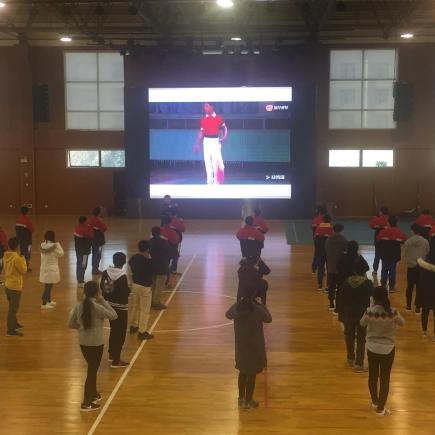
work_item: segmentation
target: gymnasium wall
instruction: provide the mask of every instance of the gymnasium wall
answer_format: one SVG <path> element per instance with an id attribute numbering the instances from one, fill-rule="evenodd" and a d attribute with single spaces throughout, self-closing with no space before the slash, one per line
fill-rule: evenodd
<path id="1" fill-rule="evenodd" d="M 364 216 L 372 213 L 374 192 L 379 203 L 388 204 L 395 212 L 415 207 L 418 184 L 421 204 L 435 210 L 435 196 L 431 193 L 435 179 L 435 150 L 433 142 L 435 123 L 434 93 L 435 61 L 434 44 L 402 44 L 399 49 L 399 80 L 414 83 L 414 120 L 390 131 L 363 130 L 341 131 L 328 129 L 329 48 L 322 46 L 295 47 L 288 55 L 275 54 L 231 57 L 207 56 L 200 58 L 201 72 L 195 71 L 191 60 L 179 55 L 166 60 L 146 53 L 134 58 L 126 58 L 126 94 L 144 90 L 144 82 L 154 86 L 162 83 L 183 86 L 192 84 L 192 76 L 197 77 L 197 85 L 212 85 L 209 80 L 220 67 L 226 69 L 220 84 L 245 85 L 268 85 L 289 84 L 293 86 L 312 86 L 316 91 L 317 108 L 315 133 L 317 149 L 315 177 L 316 181 L 317 199 L 336 204 L 335 214 L 343 216 L 356 215 Z M 64 119 L 63 53 L 61 48 L 18 47 L 0 47 L 0 213 L 16 213 L 21 203 L 32 203 L 38 213 L 59 214 L 88 212 L 95 204 L 113 205 L 113 169 L 68 169 L 66 165 L 66 148 L 119 148 L 124 146 L 124 134 L 120 132 L 94 132 L 66 131 Z M 391 148 L 395 150 L 395 168 L 358 168 L 350 169 L 328 168 L 328 151 L 329 147 L 364 148 Z M 50 122 L 33 125 L 31 109 L 31 87 L 33 83 L 47 83 L 50 91 Z M 146 122 L 138 117 L 134 122 Z M 139 144 L 142 138 L 133 138 Z"/>

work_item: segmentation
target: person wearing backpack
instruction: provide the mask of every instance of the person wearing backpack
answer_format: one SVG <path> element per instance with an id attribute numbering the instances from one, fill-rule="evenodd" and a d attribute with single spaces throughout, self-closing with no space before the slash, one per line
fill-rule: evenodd
<path id="1" fill-rule="evenodd" d="M 41 254 L 40 277 L 40 281 L 44 286 L 44 291 L 42 295 L 42 301 L 41 310 L 53 309 L 56 305 L 56 302 L 52 301 L 51 296 L 51 292 L 54 284 L 60 282 L 59 258 L 63 256 L 64 252 L 59 242 L 55 242 L 55 233 L 52 231 L 47 231 L 45 234 L 44 240 L 41 244 Z"/>
<path id="2" fill-rule="evenodd" d="M 103 272 L 100 285 L 104 298 L 115 311 L 117 315 L 116 319 L 110 321 L 110 326 L 109 347 L 108 351 L 109 355 L 109 361 L 111 361 L 111 368 L 125 368 L 130 364 L 121 360 L 121 354 L 126 335 L 128 319 L 128 300 L 130 292 L 125 268 L 126 262 L 126 255 L 121 252 L 116 252 L 113 256 L 113 266 L 110 266 Z"/>

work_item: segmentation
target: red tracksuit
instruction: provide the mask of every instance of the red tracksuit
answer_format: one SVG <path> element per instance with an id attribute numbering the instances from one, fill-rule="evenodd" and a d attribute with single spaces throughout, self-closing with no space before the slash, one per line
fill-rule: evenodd
<path id="1" fill-rule="evenodd" d="M 261 254 L 261 251 L 264 246 L 264 234 L 252 225 L 246 225 L 239 229 L 236 236 L 240 241 L 241 253 L 244 258 L 251 257 L 256 257 L 260 258 Z"/>
<path id="2" fill-rule="evenodd" d="M 253 219 L 254 219 L 253 226 L 258 229 L 258 230 L 264 234 L 266 234 L 269 230 L 268 226 L 267 226 L 266 222 L 262 217 L 258 216 L 254 216 Z"/>
<path id="3" fill-rule="evenodd" d="M 176 231 L 172 229 L 168 226 L 162 226 L 160 229 L 160 234 L 168 241 L 170 245 L 175 246 L 180 242 L 180 239 Z"/>
<path id="4" fill-rule="evenodd" d="M 423 231 L 423 236 L 428 239 L 433 225 L 435 224 L 435 222 L 432 216 L 428 214 L 422 214 L 417 218 L 415 223 L 421 227 L 422 227 Z"/>
<path id="5" fill-rule="evenodd" d="M 401 244 L 406 241 L 407 237 L 397 226 L 384 228 L 380 231 L 377 237 L 377 241 L 379 242 L 380 250 L 380 256 L 383 262 L 390 263 L 396 262 L 400 261 L 401 257 Z"/>
<path id="6" fill-rule="evenodd" d="M 170 228 L 174 230 L 178 233 L 182 233 L 186 231 L 186 227 L 184 222 L 182 218 L 178 218 L 174 216 L 175 217 L 172 217 L 169 227 Z"/>

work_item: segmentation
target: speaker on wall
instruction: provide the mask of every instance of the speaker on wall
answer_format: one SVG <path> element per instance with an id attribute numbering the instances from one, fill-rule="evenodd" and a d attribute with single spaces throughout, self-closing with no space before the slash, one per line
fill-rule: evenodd
<path id="1" fill-rule="evenodd" d="M 35 123 L 40 122 L 50 122 L 49 97 L 49 89 L 47 84 L 36 84 L 32 86 L 33 120 Z"/>
<path id="2" fill-rule="evenodd" d="M 393 91 L 394 103 L 394 107 L 393 118 L 395 122 L 406 121 L 411 120 L 413 116 L 413 85 L 409 83 L 399 82 L 395 82 Z"/>

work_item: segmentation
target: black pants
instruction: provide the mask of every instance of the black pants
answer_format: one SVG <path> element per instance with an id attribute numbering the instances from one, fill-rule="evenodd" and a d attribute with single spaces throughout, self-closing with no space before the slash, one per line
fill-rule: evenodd
<path id="1" fill-rule="evenodd" d="M 337 304 L 334 305 L 334 301 L 336 301 L 336 297 L 338 290 L 338 281 L 339 277 L 338 274 L 334 273 L 328 273 L 327 276 L 328 297 L 330 304 L 330 308 L 337 307 Z"/>
<path id="2" fill-rule="evenodd" d="M 255 388 L 256 374 L 248 374 L 240 372 L 239 371 L 238 382 L 239 394 L 239 398 L 245 399 L 248 402 L 252 401 L 254 390 Z"/>
<path id="3" fill-rule="evenodd" d="M 420 308 L 420 305 L 418 287 L 419 272 L 418 267 L 407 267 L 407 277 L 406 300 L 406 305 L 409 310 L 412 304 L 412 299 L 414 287 L 416 287 L 416 295 L 414 300 L 414 304 L 416 308 Z"/>
<path id="4" fill-rule="evenodd" d="M 317 269 L 317 277 L 318 287 L 319 289 L 323 287 L 323 280 L 325 273 L 326 260 L 326 256 L 321 254 L 317 254 L 315 258 Z"/>
<path id="5" fill-rule="evenodd" d="M 8 313 L 7 318 L 7 333 L 12 333 L 18 328 L 17 314 L 20 304 L 21 297 L 22 291 L 12 290 L 5 288 L 5 292 L 9 305 Z"/>
<path id="6" fill-rule="evenodd" d="M 44 286 L 44 290 L 42 296 L 42 304 L 45 305 L 49 302 L 51 302 L 51 291 L 53 287 L 53 284 L 45 284 Z"/>
<path id="7" fill-rule="evenodd" d="M 115 309 L 118 316 L 118 318 L 114 320 L 110 320 L 110 326 L 109 347 L 108 352 L 114 363 L 118 363 L 120 360 L 122 348 L 125 341 L 126 334 L 127 328 L 128 314 L 128 310 L 121 310 Z"/>
<path id="8" fill-rule="evenodd" d="M 364 360 L 365 348 L 366 328 L 361 326 L 359 318 L 347 317 L 344 322 L 345 328 L 345 337 L 347 353 L 347 360 L 355 360 L 355 364 L 359 366 L 363 366 Z M 356 353 L 355 350 L 355 340 L 356 342 Z"/>
<path id="9" fill-rule="evenodd" d="M 370 351 L 367 352 L 369 365 L 369 375 L 368 384 L 372 402 L 378 406 L 377 410 L 380 411 L 384 410 L 389 391 L 390 377 L 392 367 L 395 355 L 395 348 L 387 355 L 374 353 Z M 379 394 L 378 391 L 378 379 L 380 381 Z"/>
<path id="10" fill-rule="evenodd" d="M 26 241 L 20 241 L 20 254 L 23 255 L 26 261 L 27 268 L 29 266 L 31 255 L 31 243 L 30 243 Z"/>
<path id="11" fill-rule="evenodd" d="M 99 346 L 81 346 L 81 350 L 84 357 L 88 365 L 87 371 L 87 375 L 84 388 L 84 396 L 83 405 L 90 405 L 92 401 L 96 398 L 98 394 L 96 385 L 97 381 L 97 373 L 101 362 L 103 351 L 103 345 Z"/>
<path id="12" fill-rule="evenodd" d="M 258 284 L 258 289 L 256 293 L 256 297 L 260 297 L 261 300 L 263 305 L 266 305 L 267 299 L 268 283 L 265 279 L 261 279 L 259 283 Z"/>
<path id="13" fill-rule="evenodd" d="M 431 310 L 433 311 L 434 315 L 434 336 L 435 334 L 435 309 L 427 308 L 423 308 L 422 310 L 421 319 L 422 329 L 423 331 L 427 331 L 428 322 L 429 318 L 429 314 Z"/>
<path id="14" fill-rule="evenodd" d="M 375 255 L 373 265 L 373 269 L 376 273 L 378 271 L 380 260 L 380 255 L 378 243 L 376 240 L 374 244 L 375 248 Z"/>

